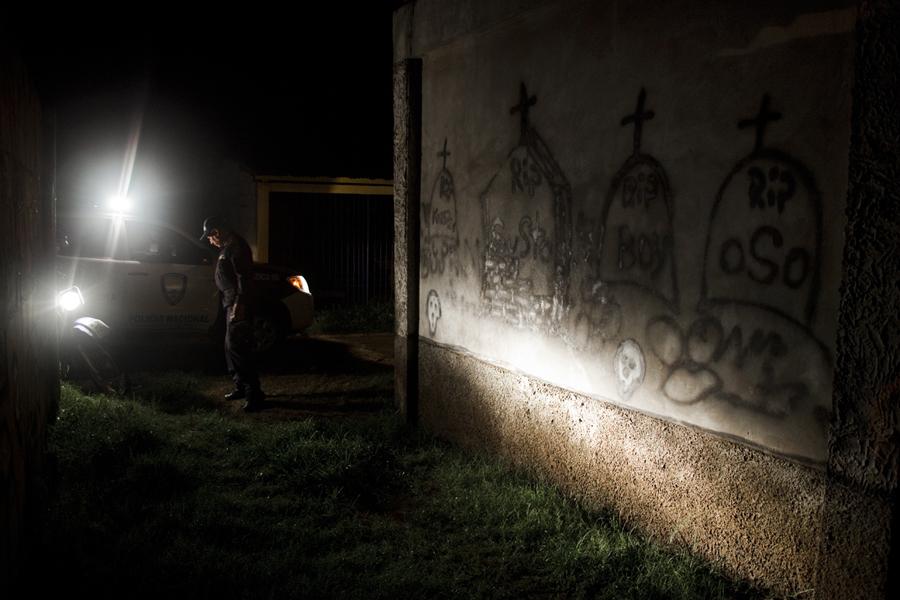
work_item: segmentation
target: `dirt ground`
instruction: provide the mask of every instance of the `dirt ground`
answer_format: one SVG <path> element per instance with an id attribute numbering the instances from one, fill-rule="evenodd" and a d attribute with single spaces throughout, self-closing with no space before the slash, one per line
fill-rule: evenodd
<path id="1" fill-rule="evenodd" d="M 393 333 L 368 333 L 359 334 L 299 335 L 290 337 L 278 348 L 258 358 L 258 365 L 263 389 L 267 396 L 264 409 L 245 417 L 266 420 L 280 420 L 318 416 L 344 416 L 361 415 L 381 410 L 391 405 L 393 398 Z M 212 406 L 225 412 L 243 415 L 240 409 L 242 402 L 225 400 L 224 395 L 232 389 L 221 349 L 210 345 L 170 345 L 164 347 L 149 346 L 120 349 L 122 361 L 137 385 L 155 373 L 184 371 L 197 377 L 200 392 Z"/>
<path id="2" fill-rule="evenodd" d="M 311 338 L 344 345 L 349 347 L 351 354 L 364 360 L 368 360 L 387 364 L 393 367 L 394 353 L 394 333 L 355 333 L 353 334 L 341 334 L 309 336 Z"/>
<path id="3" fill-rule="evenodd" d="M 393 401 L 393 334 L 334 334 L 330 335 L 300 336 L 287 340 L 280 350 L 260 362 L 261 384 L 267 396 L 264 410 L 252 416 L 262 419 L 289 419 L 310 416 L 348 416 L 382 410 Z M 214 391 L 220 396 L 232 389 L 226 375 Z"/>

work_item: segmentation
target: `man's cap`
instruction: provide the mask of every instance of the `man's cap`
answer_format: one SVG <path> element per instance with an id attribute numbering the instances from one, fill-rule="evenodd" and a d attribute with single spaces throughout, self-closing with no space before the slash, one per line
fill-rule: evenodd
<path id="1" fill-rule="evenodd" d="M 224 219 L 217 216 L 212 216 L 205 219 L 203 223 L 203 232 L 198 241 L 206 241 L 211 232 L 215 230 L 223 231 L 224 230 L 228 230 Z"/>

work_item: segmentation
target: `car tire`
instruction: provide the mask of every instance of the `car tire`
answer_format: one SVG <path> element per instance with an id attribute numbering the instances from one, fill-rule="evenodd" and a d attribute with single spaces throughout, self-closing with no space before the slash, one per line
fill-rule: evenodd
<path id="1" fill-rule="evenodd" d="M 253 353 L 262 354 L 271 350 L 279 344 L 285 337 L 285 331 L 280 320 L 271 311 L 266 311 L 254 316 L 253 323 Z"/>
<path id="2" fill-rule="evenodd" d="M 82 338 L 77 345 L 77 350 L 82 359 L 87 371 L 97 390 L 106 394 L 118 396 L 124 396 L 130 391 L 131 385 L 128 375 L 120 367 L 104 347 L 92 338 Z"/>

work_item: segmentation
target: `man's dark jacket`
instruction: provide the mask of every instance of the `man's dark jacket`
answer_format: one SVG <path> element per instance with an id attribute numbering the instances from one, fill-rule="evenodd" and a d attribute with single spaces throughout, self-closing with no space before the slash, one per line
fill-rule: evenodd
<path id="1" fill-rule="evenodd" d="M 215 282 L 222 295 L 222 305 L 226 308 L 239 303 L 249 308 L 255 305 L 255 292 L 253 280 L 253 267 L 252 254 L 248 244 L 241 236 L 232 233 L 230 240 L 222 247 L 219 254 L 215 271 Z"/>

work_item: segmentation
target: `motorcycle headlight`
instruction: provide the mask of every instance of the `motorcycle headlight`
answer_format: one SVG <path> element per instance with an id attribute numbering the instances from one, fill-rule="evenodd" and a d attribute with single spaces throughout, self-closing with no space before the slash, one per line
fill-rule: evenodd
<path id="1" fill-rule="evenodd" d="M 57 296 L 57 306 L 67 312 L 74 310 L 85 303 L 80 290 L 77 286 L 61 291 Z"/>
<path id="2" fill-rule="evenodd" d="M 308 294 L 310 293 L 308 283 L 302 275 L 295 275 L 288 278 L 288 282 L 294 287 L 300 291 Z"/>

